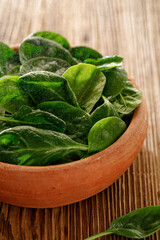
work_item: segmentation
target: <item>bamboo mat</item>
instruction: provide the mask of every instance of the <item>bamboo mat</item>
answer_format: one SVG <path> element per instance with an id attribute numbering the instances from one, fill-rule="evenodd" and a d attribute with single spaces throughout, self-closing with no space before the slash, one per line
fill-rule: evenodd
<path id="1" fill-rule="evenodd" d="M 98 50 L 104 55 L 120 54 L 125 60 L 124 64 L 130 76 L 134 78 L 144 93 L 147 102 L 149 117 L 149 127 L 147 136 L 142 149 L 137 158 L 129 169 L 109 188 L 93 197 L 78 203 L 63 207 L 52 209 L 32 209 L 20 208 L 0 203 L 0 240 L 82 240 L 90 235 L 103 231 L 107 228 L 112 220 L 137 208 L 153 205 L 160 205 L 160 98 L 160 24 L 160 0 L 154 0 L 67 0 L 60 1 L 56 0 L 0 0 L 0 40 L 8 44 L 13 45 L 21 42 L 23 38 L 32 32 L 42 30 L 49 30 L 60 33 L 66 37 L 72 45 L 87 45 Z M 102 238 L 108 240 L 123 240 L 127 238 L 119 237 L 113 235 Z M 160 233 L 156 233 L 153 237 L 146 238 L 152 240 L 160 240 Z"/>

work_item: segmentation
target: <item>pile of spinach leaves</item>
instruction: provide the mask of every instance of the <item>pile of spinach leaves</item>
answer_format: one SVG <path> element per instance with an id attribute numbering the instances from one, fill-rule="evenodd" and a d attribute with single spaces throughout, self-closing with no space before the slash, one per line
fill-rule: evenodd
<path id="1" fill-rule="evenodd" d="M 85 46 L 80 46 L 71 48 L 69 42 L 62 35 L 52 32 L 42 31 L 30 35 L 21 43 L 18 53 L 3 43 L 0 43 L 0 152 L 0 161 L 19 165 L 32 166 L 41 166 L 71 162 L 96 153 L 106 148 L 112 144 L 124 133 L 131 118 L 134 110 L 141 102 L 141 92 L 136 89 L 128 79 L 127 74 L 122 64 L 123 58 L 119 56 L 110 56 L 104 57 L 95 50 Z"/>

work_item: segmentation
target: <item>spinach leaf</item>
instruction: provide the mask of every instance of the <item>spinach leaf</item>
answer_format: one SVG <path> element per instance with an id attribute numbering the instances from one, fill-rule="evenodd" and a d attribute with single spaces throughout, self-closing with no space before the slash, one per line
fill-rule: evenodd
<path id="1" fill-rule="evenodd" d="M 1 77 L 7 74 L 8 71 L 16 65 L 19 64 L 19 59 L 18 55 L 15 51 L 5 44 L 1 42 L 0 43 L 0 77 Z"/>
<path id="2" fill-rule="evenodd" d="M 100 58 L 103 56 L 100 53 L 93 49 L 85 46 L 77 46 L 79 47 L 74 47 L 70 49 L 70 51 L 73 57 L 78 59 L 82 61 L 82 62 L 87 59 L 90 58 L 95 59 Z"/>
<path id="3" fill-rule="evenodd" d="M 89 146 L 88 149 L 88 153 L 93 153 L 98 152 L 106 148 L 115 142 L 123 133 L 126 129 L 127 126 L 126 125 L 124 121 L 117 117 L 110 117 L 102 119 L 95 124 L 94 124 L 89 133 L 88 138 L 88 142 Z"/>
<path id="4" fill-rule="evenodd" d="M 116 109 L 106 97 L 102 96 L 104 103 L 95 109 L 91 114 L 92 123 L 93 125 L 98 121 L 104 118 L 114 116 L 119 117 L 119 115 Z"/>
<path id="5" fill-rule="evenodd" d="M 30 105 L 30 101 L 28 96 L 19 86 L 19 77 L 17 76 L 7 76 L 9 77 L 5 77 L 0 80 L 0 106 L 10 113 L 14 113 L 16 111 L 23 105 Z"/>
<path id="6" fill-rule="evenodd" d="M 133 211 L 112 221 L 112 222 L 109 228 L 104 232 L 95 235 L 84 240 L 92 240 L 102 236 L 105 236 L 111 234 L 115 234 L 131 238 L 142 239 L 143 239 L 151 235 L 157 231 L 160 230 L 160 206 L 151 206 L 149 207 L 141 208 Z"/>
<path id="7" fill-rule="evenodd" d="M 132 112 L 141 102 L 142 98 L 142 93 L 134 87 L 130 81 L 127 81 L 126 84 L 125 88 L 123 90 L 119 95 L 115 97 L 111 97 L 110 100 L 113 105 L 117 110 L 120 113 L 124 114 L 128 114 Z"/>
<path id="8" fill-rule="evenodd" d="M 102 71 L 108 69 L 109 69 L 123 65 L 122 64 L 123 58 L 117 55 L 113 55 L 115 56 L 106 56 L 101 58 L 95 59 L 90 59 L 90 58 L 85 60 L 84 62 L 87 63 L 95 65 Z"/>
<path id="9" fill-rule="evenodd" d="M 105 70 L 103 72 L 106 77 L 106 84 L 104 88 L 103 94 L 105 97 L 114 96 L 118 95 L 124 88 L 128 79 L 127 74 L 124 68 L 122 67 L 116 67 L 111 69 Z"/>
<path id="10" fill-rule="evenodd" d="M 55 74 L 50 72 L 44 71 L 34 71 L 36 72 L 31 72 L 24 75 L 20 77 L 19 82 L 19 84 L 23 91 L 28 94 L 35 104 L 36 105 L 42 102 L 49 101 L 65 101 L 75 106 L 79 106 L 78 105 L 75 95 L 71 89 L 66 79 Z"/>
<path id="11" fill-rule="evenodd" d="M 38 109 L 39 108 L 42 110 L 52 113 L 63 120 L 66 124 L 66 132 L 64 132 L 72 138 L 72 139 L 77 138 L 78 138 L 87 134 L 88 134 L 89 130 L 91 126 L 91 120 L 89 114 L 88 114 L 84 111 L 81 109 L 68 104 L 68 103 L 57 101 L 53 101 L 55 102 L 44 102 L 38 105 Z"/>
<path id="12" fill-rule="evenodd" d="M 105 85 L 106 81 L 105 77 L 101 71 L 95 66 L 90 64 L 86 64 L 82 63 L 71 67 L 63 74 L 63 77 L 66 78 L 70 85 L 77 98 L 77 100 L 81 108 L 85 110 L 85 111 L 89 113 L 93 108 L 97 101 L 98 101 L 102 94 L 103 89 Z"/>
<path id="13" fill-rule="evenodd" d="M 64 60 L 56 58 L 46 57 L 36 57 L 38 58 L 34 58 L 30 59 L 27 61 L 22 65 L 20 70 L 21 74 L 23 74 L 34 71 L 48 71 L 53 72 L 59 75 L 62 75 L 70 66 L 70 64 Z"/>
<path id="14" fill-rule="evenodd" d="M 18 162 L 18 165 L 33 166 L 41 166 L 48 165 L 72 153 L 80 150 L 87 151 L 88 147 L 85 145 L 78 143 L 74 141 L 66 135 L 62 133 L 56 132 L 49 130 L 38 129 L 33 127 L 25 126 L 19 126 L 21 127 L 16 127 L 5 130 L 0 133 L 0 158 L 2 162 L 6 162 L 6 156 L 11 164 L 13 159 L 13 163 Z M 9 150 L 10 152 L 8 156 Z"/>
<path id="15" fill-rule="evenodd" d="M 20 70 L 21 65 L 16 65 L 18 66 L 15 66 L 9 70 L 8 70 L 7 74 L 9 75 L 13 75 L 12 76 L 14 75 L 15 76 L 20 76 L 21 75 Z"/>
<path id="16" fill-rule="evenodd" d="M 32 58 L 44 56 L 48 57 L 52 57 L 59 58 L 65 60 L 72 65 L 78 64 L 77 63 L 77 61 L 73 59 L 73 58 L 68 50 L 64 48 L 59 44 L 50 40 L 44 38 L 38 37 L 31 37 L 26 39 L 25 39 L 20 46 L 19 51 L 20 60 L 22 64 L 28 60 Z"/>
<path id="17" fill-rule="evenodd" d="M 63 46 L 64 48 L 69 49 L 70 47 L 68 40 L 61 35 L 60 34 L 48 31 L 40 31 L 42 32 L 37 32 L 30 35 L 30 37 L 34 37 L 34 36 L 38 37 L 42 37 L 56 42 Z"/>
<path id="18" fill-rule="evenodd" d="M 66 128 L 66 125 L 64 121 L 52 114 L 44 111 L 38 110 L 40 109 L 34 110 L 27 106 L 22 106 L 19 110 L 12 115 L 12 117 L 1 117 L 0 115 L 0 121 L 2 121 L 2 122 L 1 126 L 6 127 L 4 128 L 18 126 L 23 125 L 27 125 L 35 127 L 44 129 L 48 129 L 60 132 L 64 132 Z"/>

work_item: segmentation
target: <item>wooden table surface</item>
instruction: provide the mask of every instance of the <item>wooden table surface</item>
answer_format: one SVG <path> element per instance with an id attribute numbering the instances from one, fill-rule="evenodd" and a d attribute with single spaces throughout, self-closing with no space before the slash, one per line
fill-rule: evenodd
<path id="1" fill-rule="evenodd" d="M 87 45 L 98 50 L 104 55 L 109 55 L 118 54 L 124 57 L 124 64 L 130 76 L 134 77 L 136 81 L 142 90 L 147 102 L 149 117 L 149 127 L 147 137 L 141 151 L 130 168 L 109 188 L 93 197 L 78 203 L 63 207 L 51 209 L 30 209 L 11 206 L 4 203 L 0 203 L 0 240 L 82 240 L 90 235 L 103 231 L 107 228 L 112 220 L 137 208 L 153 205 L 160 205 L 160 98 L 160 24 L 160 0 L 154 0 L 65 0 L 0 0 L 0 40 L 8 44 L 13 45 L 21 42 L 26 36 L 32 32 L 42 30 L 49 30 L 60 33 L 66 37 L 72 45 Z M 127 239 L 122 237 L 112 235 L 100 239 L 114 240 Z M 156 240 L 160 239 L 160 232 L 146 239 Z"/>

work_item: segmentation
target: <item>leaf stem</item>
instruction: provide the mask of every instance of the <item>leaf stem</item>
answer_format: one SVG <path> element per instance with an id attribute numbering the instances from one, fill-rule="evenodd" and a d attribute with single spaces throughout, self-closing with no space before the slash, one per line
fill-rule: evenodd
<path id="1" fill-rule="evenodd" d="M 114 234 L 108 230 L 103 232 L 102 232 L 88 238 L 84 239 L 85 240 L 92 240 L 97 238 L 100 237 L 112 234 Z"/>

